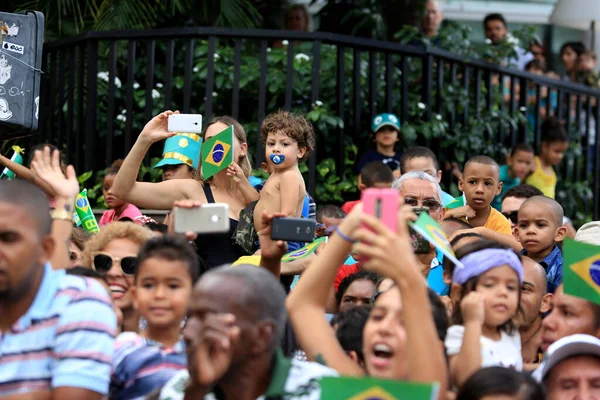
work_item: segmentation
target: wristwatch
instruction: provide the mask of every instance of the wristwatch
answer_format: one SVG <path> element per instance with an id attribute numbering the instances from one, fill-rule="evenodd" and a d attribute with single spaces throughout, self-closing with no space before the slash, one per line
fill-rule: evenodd
<path id="1" fill-rule="evenodd" d="M 52 220 L 58 220 L 73 221 L 73 213 L 65 210 L 55 209 L 50 212 L 50 217 L 51 215 Z"/>

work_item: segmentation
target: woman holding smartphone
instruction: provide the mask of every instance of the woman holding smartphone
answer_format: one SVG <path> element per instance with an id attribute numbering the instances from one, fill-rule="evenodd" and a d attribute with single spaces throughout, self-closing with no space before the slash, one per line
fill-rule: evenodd
<path id="1" fill-rule="evenodd" d="M 427 286 L 413 252 L 406 220 L 415 217 L 410 206 L 404 206 L 394 213 L 393 221 L 397 222 L 397 233 L 375 217 L 362 211 L 362 205 L 357 205 L 330 237 L 327 245 L 304 273 L 298 284 L 288 297 L 286 303 L 290 319 L 300 345 L 310 360 L 323 359 L 326 365 L 338 371 L 340 375 L 361 376 L 422 382 L 440 382 L 440 393 L 445 393 L 447 386 L 447 372 L 443 348 L 436 332 Z M 363 331 L 364 369 L 345 353 L 324 316 L 327 299 L 339 267 L 344 261 L 351 249 L 362 258 L 362 269 L 378 273 L 388 278 L 378 285 L 373 306 Z"/>
<path id="2" fill-rule="evenodd" d="M 112 189 L 116 196 L 141 208 L 171 210 L 175 201 L 183 200 L 195 200 L 194 204 L 223 203 L 229 204 L 230 232 L 221 234 L 200 235 L 197 240 L 198 254 L 206 264 L 210 268 L 233 262 L 244 254 L 240 247 L 233 243 L 231 239 L 237 225 L 240 213 L 250 202 L 258 200 L 259 196 L 247 179 L 251 172 L 251 164 L 249 158 L 245 132 L 242 126 L 232 117 L 214 117 L 206 126 L 202 134 L 203 142 L 232 125 L 234 126 L 235 141 L 234 150 L 234 163 L 227 169 L 221 171 L 208 180 L 182 179 L 165 181 L 157 183 L 139 182 L 135 180 L 144 157 L 152 144 L 176 135 L 176 132 L 168 132 L 168 117 L 179 112 L 165 111 L 147 123 L 125 160 L 113 183 Z"/>

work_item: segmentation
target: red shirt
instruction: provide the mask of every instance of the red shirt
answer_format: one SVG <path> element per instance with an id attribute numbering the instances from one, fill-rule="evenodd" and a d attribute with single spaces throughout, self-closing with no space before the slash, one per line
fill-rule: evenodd
<path id="1" fill-rule="evenodd" d="M 351 275 L 360 271 L 360 263 L 356 263 L 356 264 L 347 265 L 343 265 L 339 268 L 338 272 L 334 281 L 334 287 L 336 292 L 337 292 L 339 285 L 343 279 L 350 275 Z"/>
<path id="2" fill-rule="evenodd" d="M 347 214 L 349 214 L 355 206 L 361 202 L 361 200 L 358 200 L 354 201 L 349 201 L 343 204 L 344 205 L 340 208 Z"/>

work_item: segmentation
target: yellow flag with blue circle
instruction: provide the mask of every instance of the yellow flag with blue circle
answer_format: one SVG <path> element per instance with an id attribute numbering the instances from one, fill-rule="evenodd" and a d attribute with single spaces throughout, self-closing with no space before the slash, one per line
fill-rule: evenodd
<path id="1" fill-rule="evenodd" d="M 234 141 L 234 126 L 230 126 L 205 142 L 204 142 L 201 149 L 202 155 L 202 174 L 204 179 L 208 179 L 217 173 L 226 168 L 233 163 Z"/>
<path id="2" fill-rule="evenodd" d="M 367 378 L 341 377 L 325 377 L 321 379 L 321 399 L 334 400 L 432 400 L 438 398 L 439 390 L 439 383 L 434 383 L 430 384 Z"/>

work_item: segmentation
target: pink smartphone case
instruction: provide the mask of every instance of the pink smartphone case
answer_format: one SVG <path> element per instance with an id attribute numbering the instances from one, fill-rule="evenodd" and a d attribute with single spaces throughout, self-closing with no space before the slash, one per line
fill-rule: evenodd
<path id="1" fill-rule="evenodd" d="M 398 201 L 399 195 L 396 189 L 372 189 L 365 189 L 362 193 L 363 212 L 377 217 L 391 230 L 396 233 L 397 231 L 397 221 Z M 377 205 L 377 201 L 380 201 L 380 208 L 379 206 L 380 215 L 376 216 Z"/>

